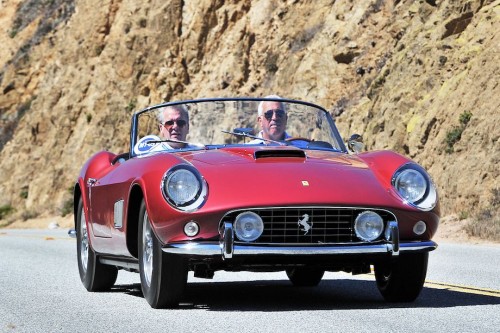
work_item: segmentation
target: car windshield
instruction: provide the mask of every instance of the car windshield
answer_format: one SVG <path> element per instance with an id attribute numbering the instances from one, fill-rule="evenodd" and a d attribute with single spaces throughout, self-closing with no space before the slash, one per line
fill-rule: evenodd
<path id="1" fill-rule="evenodd" d="M 133 119 L 131 140 L 133 156 L 156 151 L 169 150 L 183 150 L 220 148 L 235 145 L 290 145 L 305 149 L 314 149 L 346 151 L 345 147 L 330 115 L 326 110 L 318 106 L 308 103 L 283 99 L 266 98 L 262 99 L 248 98 L 236 99 L 209 99 L 166 103 L 147 108 L 135 114 Z"/>

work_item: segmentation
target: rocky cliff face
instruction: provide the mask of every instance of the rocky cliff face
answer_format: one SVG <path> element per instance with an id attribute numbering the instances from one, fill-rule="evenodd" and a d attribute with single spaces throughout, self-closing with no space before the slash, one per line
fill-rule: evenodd
<path id="1" fill-rule="evenodd" d="M 223 96 L 263 96 L 273 94 L 315 102 L 331 110 L 343 135 L 362 132 L 368 149 L 391 149 L 411 157 L 429 170 L 440 191 L 444 215 L 490 206 L 499 188 L 500 154 L 498 123 L 500 119 L 500 0 L 381 0 L 279 1 L 263 0 L 137 1 L 115 0 L 0 0 L 0 205 L 15 208 L 14 218 L 61 213 L 71 196 L 70 190 L 84 161 L 98 150 L 127 151 L 129 120 L 132 112 L 151 104 L 188 98 Z"/>

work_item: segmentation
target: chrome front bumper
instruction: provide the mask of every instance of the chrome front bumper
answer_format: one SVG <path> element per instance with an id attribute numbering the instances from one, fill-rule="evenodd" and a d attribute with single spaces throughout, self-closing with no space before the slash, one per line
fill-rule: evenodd
<path id="1" fill-rule="evenodd" d="M 437 244 L 432 241 L 420 241 L 400 243 L 397 223 L 390 223 L 386 243 L 369 244 L 365 243 L 353 244 L 321 244 L 305 245 L 301 244 L 295 245 L 288 244 L 284 245 L 274 244 L 254 244 L 250 243 L 246 244 L 239 243 L 235 244 L 232 224 L 226 222 L 221 231 L 221 236 L 219 242 L 188 242 L 168 244 L 162 248 L 163 252 L 182 255 L 212 257 L 221 256 L 225 260 L 235 257 L 252 256 L 291 255 L 311 256 L 318 255 L 339 255 L 390 254 L 393 256 L 398 256 L 400 252 L 428 252 L 437 248 Z"/>
<path id="2" fill-rule="evenodd" d="M 437 248 L 437 244 L 432 241 L 425 241 L 423 242 L 417 242 L 401 243 L 398 252 L 394 251 L 393 246 L 389 244 L 359 245 L 334 245 L 288 246 L 264 245 L 234 245 L 232 251 L 228 253 L 217 243 L 182 243 L 170 244 L 163 248 L 163 251 L 167 253 L 200 256 L 222 256 L 225 260 L 236 256 L 242 256 L 289 255 L 331 255 L 354 254 L 375 254 L 390 253 L 397 256 L 400 252 L 426 252 L 431 251 Z"/>

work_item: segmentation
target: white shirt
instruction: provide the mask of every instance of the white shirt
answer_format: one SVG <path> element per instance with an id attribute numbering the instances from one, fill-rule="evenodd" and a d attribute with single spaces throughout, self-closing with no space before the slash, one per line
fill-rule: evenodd
<path id="1" fill-rule="evenodd" d="M 264 139 L 255 139 L 247 143 L 250 144 L 263 144 L 268 143 L 270 142 Z M 263 131 L 260 131 L 256 137 L 263 138 Z M 284 140 L 285 139 L 291 138 L 291 137 L 286 131 Z M 277 141 L 279 140 L 274 140 Z"/>

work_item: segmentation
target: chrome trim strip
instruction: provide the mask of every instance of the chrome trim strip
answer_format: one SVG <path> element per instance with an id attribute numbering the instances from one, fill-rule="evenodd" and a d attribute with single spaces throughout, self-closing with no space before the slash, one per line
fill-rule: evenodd
<path id="1" fill-rule="evenodd" d="M 329 209 L 350 210 L 371 210 L 376 212 L 378 211 L 382 211 L 389 214 L 394 218 L 393 220 L 397 222 L 396 217 L 393 212 L 387 209 L 381 208 L 377 208 L 361 206 L 331 206 L 323 205 L 315 206 L 307 205 L 305 206 L 301 205 L 296 206 L 279 206 L 257 207 L 242 208 L 230 210 L 223 215 L 226 216 L 235 212 L 246 211 L 260 211 L 264 210 L 287 209 L 295 209 L 293 210 L 300 209 L 298 210 L 307 209 Z"/>
<path id="2" fill-rule="evenodd" d="M 114 207 L 114 227 L 115 229 L 119 229 L 122 228 L 123 224 L 123 214 L 124 200 L 122 199 L 120 200 L 115 202 Z"/>
<path id="3" fill-rule="evenodd" d="M 99 260 L 100 263 L 108 265 L 120 267 L 128 269 L 131 269 L 139 271 L 139 264 L 138 262 L 134 262 L 132 261 L 115 259 L 100 257 Z"/>
<path id="4" fill-rule="evenodd" d="M 438 248 L 438 244 L 433 241 L 414 241 L 416 242 L 400 243 L 400 252 L 429 252 L 434 250 Z"/>
<path id="5" fill-rule="evenodd" d="M 371 244 L 352 246 L 337 246 L 333 245 L 311 246 L 282 246 L 244 245 L 234 245 L 231 257 L 245 256 L 248 255 L 256 256 L 277 255 L 332 255 L 355 254 L 373 254 L 394 253 L 394 244 Z M 206 242 L 202 243 L 182 243 L 170 244 L 161 249 L 166 253 L 199 256 L 221 256 L 221 246 L 219 242 Z M 400 243 L 399 252 L 428 252 L 437 248 L 437 244 L 433 241 L 419 241 L 415 242 Z"/>

